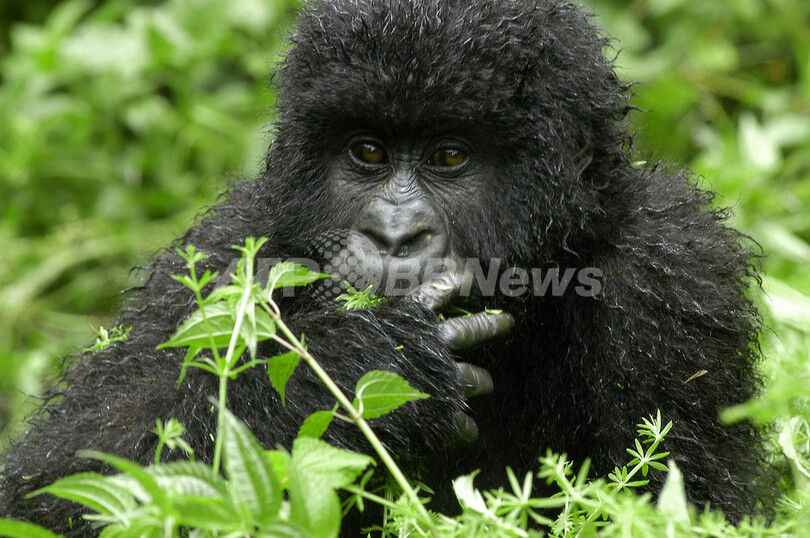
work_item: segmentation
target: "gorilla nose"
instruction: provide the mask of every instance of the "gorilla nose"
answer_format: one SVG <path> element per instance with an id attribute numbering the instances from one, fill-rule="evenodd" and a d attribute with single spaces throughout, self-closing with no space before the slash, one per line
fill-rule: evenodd
<path id="1" fill-rule="evenodd" d="M 447 234 L 443 232 L 444 225 L 436 211 L 425 199 L 419 198 L 403 204 L 395 204 L 376 197 L 359 216 L 353 227 L 373 243 L 379 256 L 396 258 L 429 257 L 443 257 L 447 249 Z"/>
<path id="2" fill-rule="evenodd" d="M 378 252 L 382 256 L 388 256 L 404 258 L 409 257 L 412 253 L 417 253 L 428 247 L 433 238 L 433 235 L 428 227 L 416 222 L 416 227 L 411 230 L 368 230 L 362 231 L 374 244 Z"/>

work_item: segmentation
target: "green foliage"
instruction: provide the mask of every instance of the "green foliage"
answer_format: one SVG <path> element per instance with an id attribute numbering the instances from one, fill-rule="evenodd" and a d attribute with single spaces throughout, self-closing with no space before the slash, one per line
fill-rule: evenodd
<path id="1" fill-rule="evenodd" d="M 368 419 L 376 418 L 385 414 L 412 400 L 429 398 L 429 395 L 412 388 L 406 381 L 394 373 L 382 371 L 372 371 L 367 373 L 359 380 L 355 389 L 355 398 L 353 402 L 353 406 L 363 418 Z"/>
<path id="2" fill-rule="evenodd" d="M 317 411 L 309 416 L 304 422 L 298 432 L 298 437 L 309 437 L 318 438 L 322 436 L 326 431 L 334 418 L 340 405 L 336 403 L 332 410 Z"/>
<path id="3" fill-rule="evenodd" d="M 70 0 L 62 2 L 30 0 L 0 2 L 0 183 L 0 243 L 4 246 L 0 269 L 0 430 L 25 413 L 26 394 L 41 394 L 40 380 L 57 358 L 86 346 L 93 339 L 89 326 L 108 325 L 122 300 L 117 291 L 138 283 L 128 277 L 130 267 L 143 265 L 149 253 L 171 240 L 216 193 L 231 175 L 256 175 L 268 140 L 261 133 L 267 123 L 273 94 L 267 88 L 267 72 L 277 57 L 295 0 L 165 0 L 132 3 L 121 0 Z"/>
<path id="4" fill-rule="evenodd" d="M 281 397 L 282 405 L 286 405 L 285 392 L 286 383 L 292 375 L 300 360 L 300 356 L 296 351 L 291 351 L 286 353 L 272 357 L 268 362 L 268 372 L 269 378 L 273 386 Z"/>
<path id="5" fill-rule="evenodd" d="M 686 162 L 702 176 L 702 185 L 718 190 L 717 205 L 733 207 L 732 224 L 744 229 L 762 246 L 764 275 L 760 301 L 767 328 L 760 342 L 766 359 L 762 366 L 767 384 L 761 397 L 722 413 L 726 421 L 749 419 L 762 423 L 775 423 L 777 444 L 792 464 L 792 483 L 786 486 L 785 513 L 804 529 L 810 528 L 810 447 L 806 433 L 810 428 L 810 262 L 810 120 L 810 3 L 800 0 L 693 2 L 686 0 L 586 0 L 600 16 L 598 21 L 617 41 L 619 71 L 627 80 L 636 81 L 634 103 L 647 111 L 630 115 L 638 133 L 635 140 L 639 158 L 665 157 L 678 163 Z"/>
<path id="6" fill-rule="evenodd" d="M 202 463 L 183 461 L 143 467 L 124 459 L 95 452 L 83 452 L 79 456 L 94 458 L 109 464 L 123 474 L 107 476 L 96 473 L 84 473 L 64 478 L 36 493 L 48 493 L 79 502 L 97 513 L 89 517 L 104 527 L 104 536 L 180 536 L 180 527 L 195 528 L 198 536 L 220 536 L 224 534 L 264 537 L 337 536 L 340 523 L 340 504 L 335 490 L 353 482 L 372 461 L 369 457 L 334 448 L 317 439 L 300 439 L 295 442 L 291 454 L 281 451 L 266 452 L 242 422 L 226 411 L 223 435 L 225 440 L 224 477 Z M 15 530 L 14 522 L 0 520 L 0 529 Z M 27 534 L 31 527 L 21 527 L 18 536 L 39 536 L 34 532 Z M 288 494 L 286 509 L 282 506 L 285 490 Z"/>
<path id="7" fill-rule="evenodd" d="M 155 464 L 161 463 L 161 455 L 163 447 L 167 446 L 171 451 L 179 448 L 185 451 L 193 461 L 195 458 L 195 452 L 182 437 L 186 431 L 185 427 L 177 420 L 173 418 L 169 419 L 164 427 L 161 418 L 156 418 L 156 427 L 153 431 L 159 440 L 155 456 Z"/>
<path id="8" fill-rule="evenodd" d="M 123 328 L 119 326 L 112 327 L 109 331 L 102 326 L 97 331 L 98 337 L 93 345 L 85 349 L 86 352 L 95 352 L 104 350 L 110 345 L 115 342 L 123 342 L 127 340 L 131 331 L 131 327 Z"/>
<path id="9" fill-rule="evenodd" d="M 351 485 L 374 459 L 333 447 L 319 440 L 341 404 L 350 416 L 342 418 L 359 426 L 406 494 L 416 500 L 416 494 L 364 419 L 381 416 L 416 398 L 427 398 L 398 376 L 388 372 L 370 372 L 357 382 L 355 403 L 350 402 L 307 350 L 302 337 L 297 339 L 282 320 L 272 292 L 286 286 L 303 286 L 325 276 L 289 262 L 282 262 L 271 268 L 265 288 L 254 281 L 254 258 L 267 239 L 247 238 L 244 246 L 234 246 L 242 255 L 232 284 L 216 289 L 203 298 L 203 291 L 217 276 L 206 270 L 199 276 L 196 267 L 208 257 L 191 246 L 177 252 L 185 260 L 189 274 L 174 277 L 194 292 L 197 308 L 162 347 L 187 347 L 186 367 L 198 367 L 219 377 L 218 420 L 212 466 L 193 462 L 161 463 L 162 447 L 182 448 L 193 458 L 194 452 L 182 436 L 186 429 L 173 418 L 165 424 L 158 418 L 155 433 L 159 437 L 154 466 L 144 467 L 114 455 L 84 451 L 76 456 L 98 459 L 122 473 L 111 477 L 89 471 L 66 477 L 32 494 L 49 493 L 84 505 L 95 513 L 86 517 L 102 527 L 104 536 L 156 535 L 179 536 L 182 528 L 194 528 L 199 536 L 215 536 L 223 533 L 244 536 L 338 536 L 342 515 L 337 489 Z M 332 411 L 317 413 L 302 425 L 303 434 L 294 442 L 292 453 L 265 450 L 247 427 L 227 410 L 227 382 L 245 369 L 267 363 L 270 380 L 283 396 L 284 388 L 300 359 L 304 359 L 340 402 Z M 291 351 L 267 362 L 256 358 L 257 342 L 270 339 Z M 23 533 L 28 528 L 9 521 L 0 521 L 10 532 Z M 430 518 L 424 510 L 416 516 L 423 523 Z M 249 360 L 238 363 L 246 352 Z M 219 474 L 221 461 L 224 477 Z"/>
<path id="10" fill-rule="evenodd" d="M 336 297 L 335 300 L 344 303 L 341 308 L 348 311 L 373 308 L 385 302 L 387 298 L 373 294 L 372 285 L 368 286 L 365 290 L 359 291 L 347 283 L 347 292 Z"/>
<path id="11" fill-rule="evenodd" d="M 60 536 L 36 525 L 24 522 L 5 519 L 0 518 L 0 535 L 9 538 L 56 538 Z"/>

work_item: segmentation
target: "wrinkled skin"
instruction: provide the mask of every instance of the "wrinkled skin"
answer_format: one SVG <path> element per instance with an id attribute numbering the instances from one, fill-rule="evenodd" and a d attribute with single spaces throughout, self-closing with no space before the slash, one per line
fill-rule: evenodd
<path id="1" fill-rule="evenodd" d="M 756 278 L 756 256 L 747 249 L 747 239 L 724 223 L 726 213 L 710 208 L 711 194 L 699 189 L 690 173 L 632 166 L 625 123 L 627 91 L 603 53 L 606 42 L 574 5 L 547 0 L 334 0 L 312 3 L 303 14 L 277 78 L 279 115 L 263 173 L 257 180 L 233 183 L 226 197 L 176 243 L 191 243 L 210 255 L 204 267 L 226 275 L 235 255 L 230 247 L 253 235 L 270 238 L 260 255 L 267 258 L 301 257 L 334 264 L 349 283 L 374 285 L 391 300 L 371 310 L 339 311 L 330 284 L 315 284 L 281 303 L 283 317 L 341 388 L 351 394 L 357 380 L 370 369 L 392 370 L 429 395 L 371 422 L 381 439 L 409 472 L 417 469 L 436 492 L 431 509 L 456 511 L 450 480 L 480 467 L 476 486 L 503 485 L 505 465 L 526 473 L 548 449 L 567 453 L 576 466 L 591 457 L 593 473 L 604 475 L 625 462 L 640 419 L 658 411 L 675 424 L 664 447 L 682 470 L 689 501 L 721 508 L 734 519 L 772 507 L 773 495 L 762 433 L 749 423 L 720 425 L 718 412 L 758 393 L 758 313 L 746 293 Z M 46 495 L 28 499 L 25 495 L 65 475 L 104 467 L 73 455 L 80 449 L 102 450 L 147 463 L 155 457 L 154 419 L 178 418 L 188 429 L 186 439 L 202 460 L 210 460 L 215 419 L 207 399 L 217 391 L 216 378 L 200 370 L 191 371 L 177 390 L 182 350 L 155 350 L 193 310 L 193 295 L 169 276 L 185 272 L 182 259 L 168 250 L 153 260 L 143 286 L 116 323 L 133 329 L 129 340 L 71 362 L 62 383 L 50 391 L 26 433 L 4 452 L 0 514 L 40 523 L 73 537 L 92 534 L 76 505 Z M 287 385 L 285 407 L 261 368 L 248 369 L 229 385 L 228 404 L 266 447 L 288 446 L 309 413 L 333 407 L 334 399 L 307 368 L 299 367 Z M 358 429 L 336 421 L 323 437 L 339 447 L 370 451 Z M 542 287 L 541 275 L 567 274 L 571 285 Z M 359 514 L 349 514 L 343 526 L 349 536 L 361 525 Z M 661 488 L 662 474 L 650 473 L 650 490 Z M 181 452 L 164 451 L 164 459 L 185 458 Z M 267 344 L 259 349 L 264 357 L 278 352 Z M 458 305 L 472 315 L 455 316 Z"/>

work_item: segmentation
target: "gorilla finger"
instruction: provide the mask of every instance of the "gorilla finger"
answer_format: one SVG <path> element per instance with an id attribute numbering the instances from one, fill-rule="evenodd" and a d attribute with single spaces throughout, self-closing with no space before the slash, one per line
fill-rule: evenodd
<path id="1" fill-rule="evenodd" d="M 457 430 L 457 436 L 453 441 L 454 448 L 465 448 L 473 444 L 478 438 L 479 433 L 476 422 L 468 415 L 462 412 L 456 412 L 453 417 L 453 421 L 454 425 Z"/>
<path id="2" fill-rule="evenodd" d="M 452 318 L 442 322 L 439 325 L 440 336 L 451 351 L 461 351 L 473 349 L 491 339 L 502 336 L 508 333 L 514 325 L 514 317 L 509 313 L 491 314 L 480 312 L 467 317 Z"/>
<path id="3" fill-rule="evenodd" d="M 486 369 L 464 362 L 456 362 L 460 374 L 459 381 L 463 389 L 464 395 L 467 398 L 491 394 L 493 391 L 493 381 L 490 374 Z"/>
<path id="4" fill-rule="evenodd" d="M 474 277 L 473 274 L 467 271 L 453 271 L 441 274 L 425 282 L 413 290 L 410 294 L 411 298 L 434 312 L 439 312 L 446 308 L 458 297 L 461 290 L 467 290 L 471 289 Z"/>

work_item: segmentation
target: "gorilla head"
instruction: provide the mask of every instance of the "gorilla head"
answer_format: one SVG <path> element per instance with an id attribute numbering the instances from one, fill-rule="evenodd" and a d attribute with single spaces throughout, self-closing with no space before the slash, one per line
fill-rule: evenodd
<path id="1" fill-rule="evenodd" d="M 348 251 L 364 266 L 384 269 L 381 273 L 413 273 L 413 265 L 424 268 L 425 260 L 446 257 L 502 259 L 508 264 L 534 264 L 547 260 L 585 230 L 600 213 L 599 200 L 613 176 L 626 166 L 621 122 L 626 108 L 624 89 L 601 52 L 606 43 L 573 5 L 555 2 L 422 0 L 386 2 L 325 2 L 312 4 L 293 38 L 293 47 L 279 71 L 279 119 L 265 174 L 268 198 L 284 196 L 297 200 L 294 237 L 306 230 L 316 235 L 337 228 L 352 230 Z M 330 217 L 313 222 L 312 213 Z"/>

